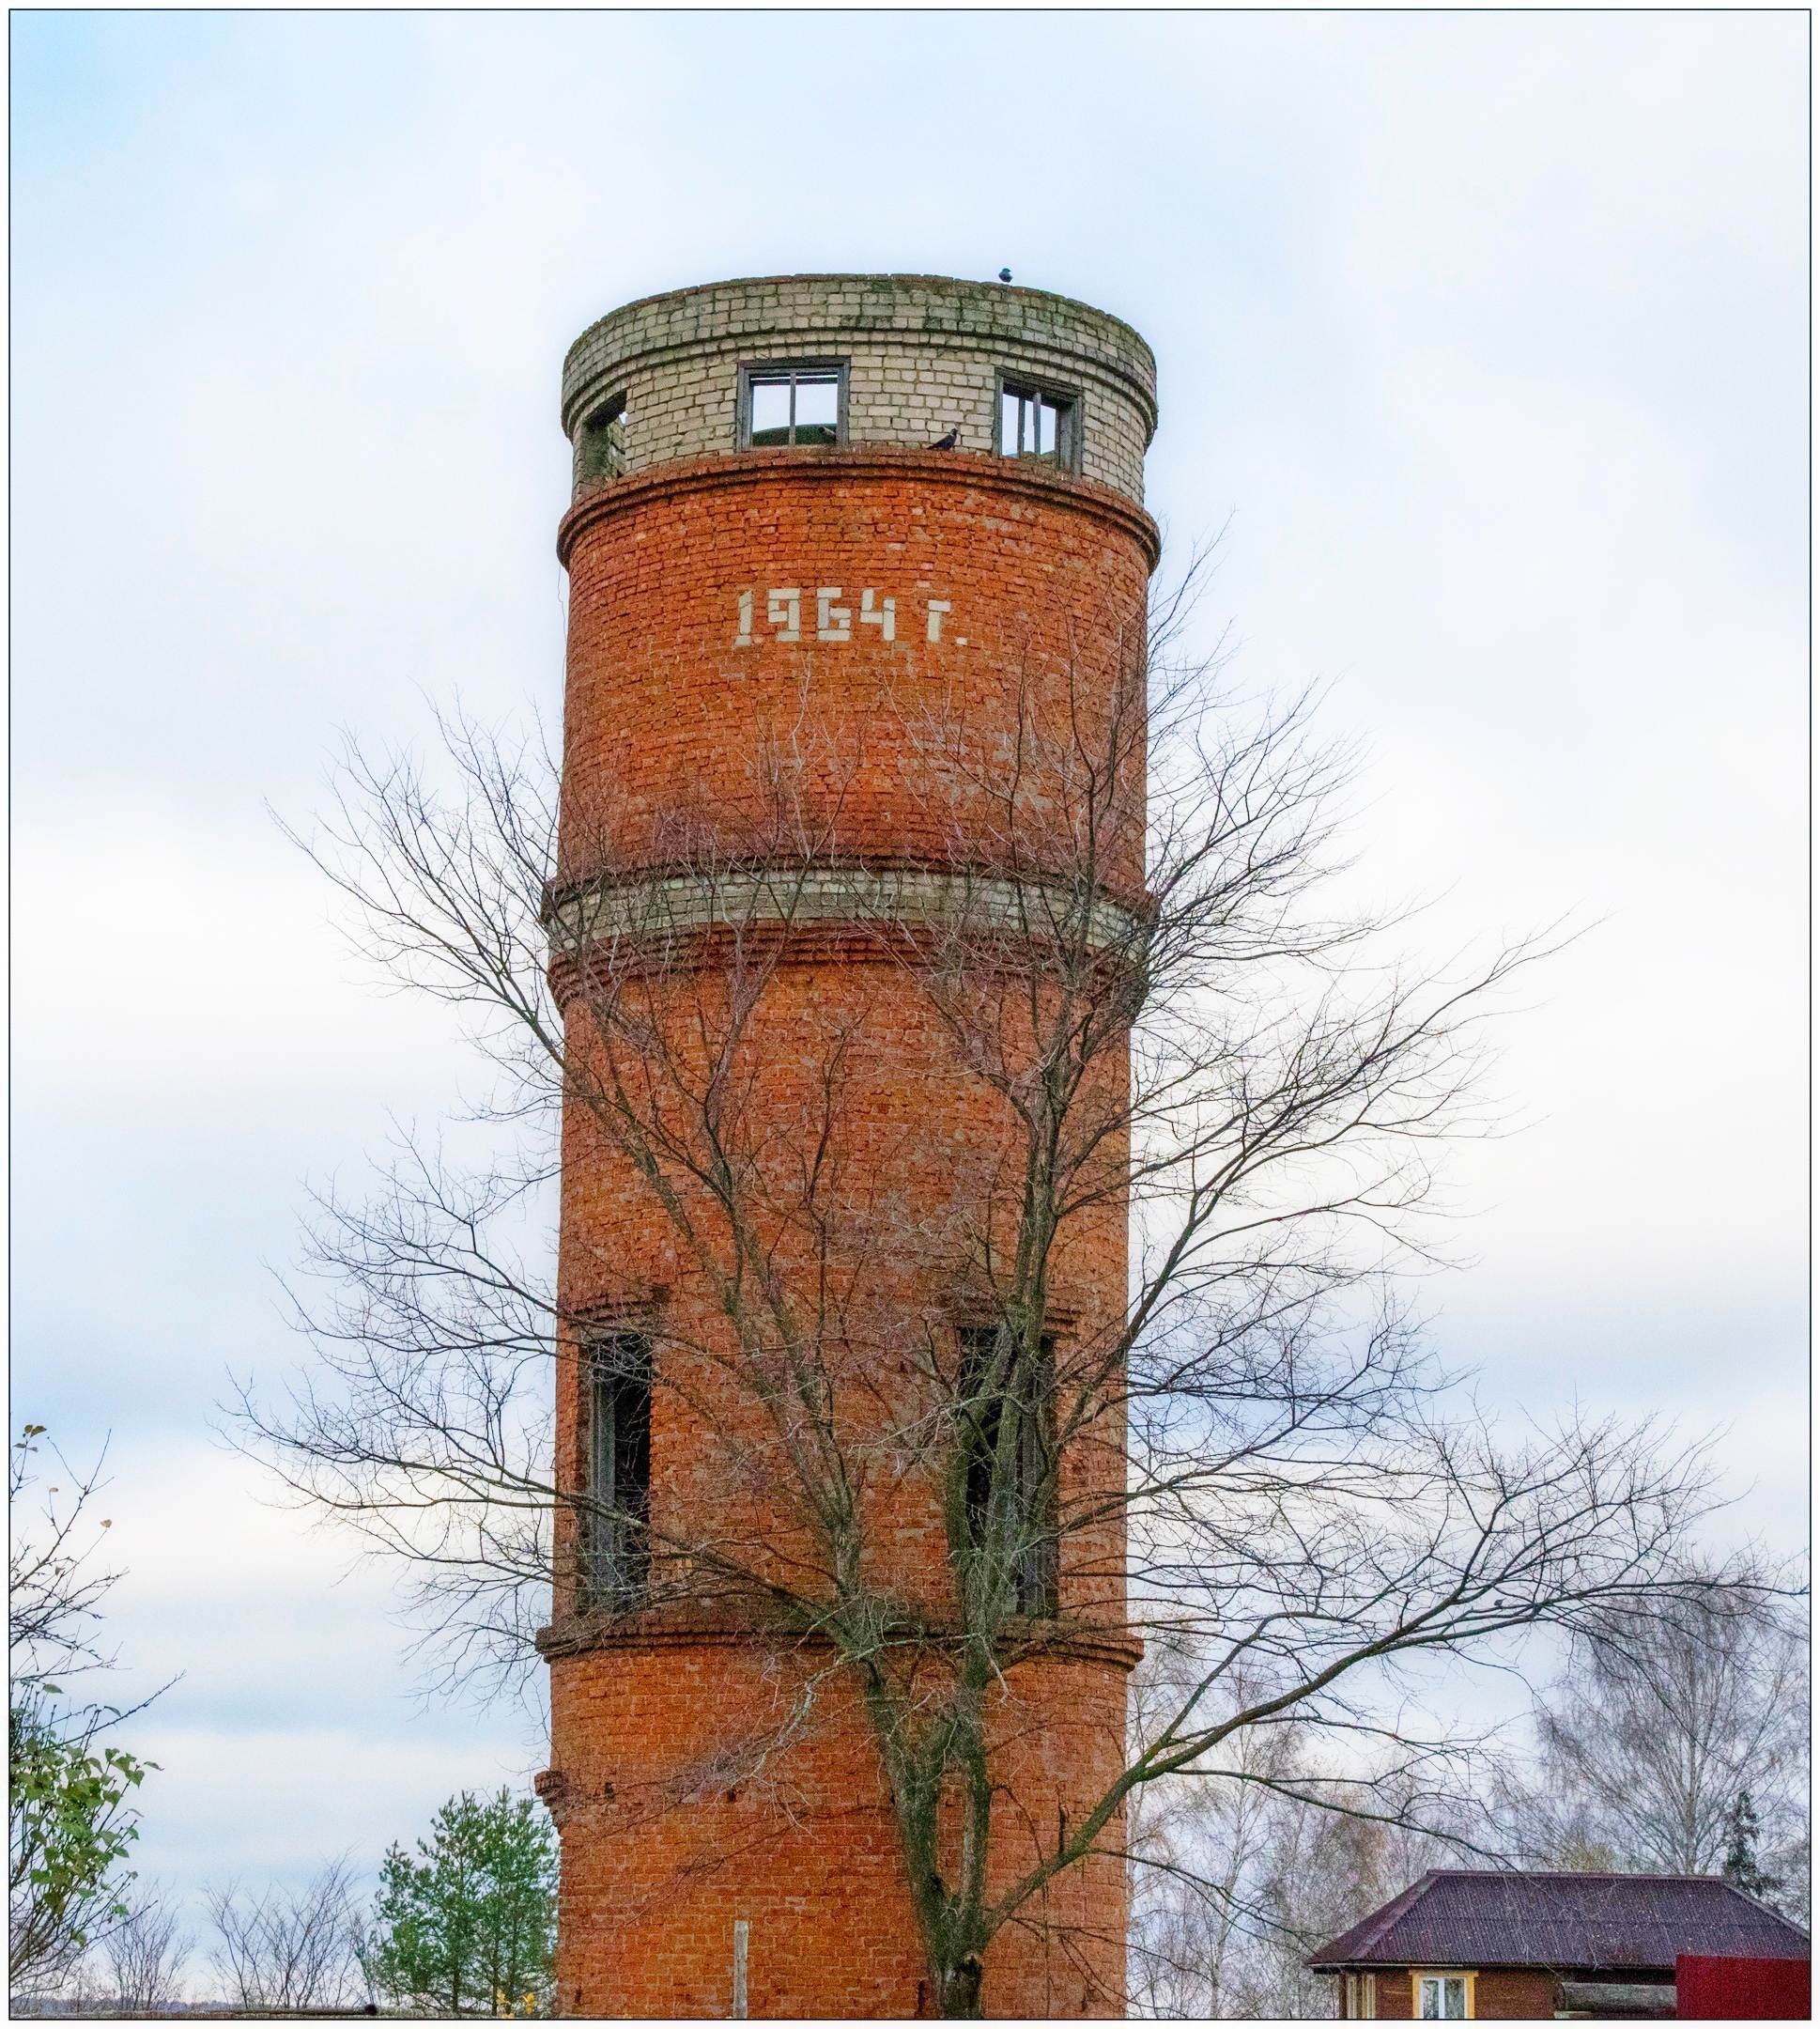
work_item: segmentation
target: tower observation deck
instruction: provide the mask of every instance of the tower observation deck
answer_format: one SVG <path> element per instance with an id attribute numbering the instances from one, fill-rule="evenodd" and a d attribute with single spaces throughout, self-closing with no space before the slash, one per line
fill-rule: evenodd
<path id="1" fill-rule="evenodd" d="M 560 855 L 545 905 L 569 1070 L 562 1150 L 556 1601 L 541 1643 L 551 1667 L 552 1767 L 538 1784 L 562 1833 L 558 2011 L 596 2016 L 903 2017 L 952 2010 L 929 1940 L 976 1867 L 977 1905 L 991 1907 L 1087 1815 L 1122 1765 L 1131 1641 L 1123 1607 L 1123 1425 L 1106 1372 L 1068 1393 L 1087 1350 L 1118 1338 L 1128 1289 L 1123 1141 L 1106 1134 L 1096 1185 L 1052 1232 L 1029 1209 L 1029 1119 L 1019 1068 L 1058 992 L 1021 953 L 1072 937 L 1087 967 L 1128 945 L 1143 915 L 1142 732 L 1101 735 L 1140 691 L 1146 590 L 1159 541 L 1142 503 L 1143 458 L 1155 426 L 1154 361 L 1137 333 L 1103 311 L 1035 290 L 932 277 L 828 275 L 727 282 L 642 300 L 592 325 L 567 355 L 561 399 L 575 490 L 558 539 L 570 587 Z M 1041 2017 L 1122 2014 L 1127 1892 L 1118 1822 L 981 1944 L 973 1974 L 984 2013 Z M 1105 782 L 1119 813 L 1083 855 L 1079 752 L 1114 752 Z M 930 1741 L 958 1713 L 957 1759 L 947 1769 Z M 1086 1080 L 1123 1078 L 1122 1040 Z"/>

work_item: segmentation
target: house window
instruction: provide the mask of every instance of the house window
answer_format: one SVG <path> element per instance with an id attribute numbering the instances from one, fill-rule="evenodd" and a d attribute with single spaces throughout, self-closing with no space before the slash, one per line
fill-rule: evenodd
<path id="1" fill-rule="evenodd" d="M 1421 2020 L 1471 2020 L 1471 1989 L 1469 1976 L 1464 1975 L 1421 1975 L 1419 1982 L 1417 2015 Z"/>
<path id="2" fill-rule="evenodd" d="M 1344 1976 L 1343 2009 L 1344 2018 L 1350 2020 L 1375 2020 L 1377 2016 L 1376 1975 L 1371 1974 L 1349 1974 Z"/>
<path id="3" fill-rule="evenodd" d="M 647 1523 L 650 1479 L 651 1377 L 649 1342 L 638 1335 L 615 1334 L 592 1340 L 585 1348 L 588 1417 L 588 1479 L 583 1534 L 586 1605 L 625 1606 L 643 1589 L 648 1570 Z"/>
<path id="4" fill-rule="evenodd" d="M 1374 2023 L 1378 2019 L 1378 1975 L 1374 1973 L 1350 1973 L 1345 1978 L 1345 2018 L 1351 2023 Z"/>
<path id="5" fill-rule="evenodd" d="M 988 1325 L 961 1331 L 962 1426 L 966 1451 L 966 1507 L 969 1533 L 976 1547 L 985 1544 L 996 1530 L 1010 1561 L 1015 1611 L 1033 1616 L 1053 1616 L 1057 1610 L 1057 1559 L 1054 1462 L 1054 1340 L 1043 1338 L 1038 1357 L 1007 1360 L 998 1330 Z"/>
<path id="6" fill-rule="evenodd" d="M 831 445 L 843 441 L 845 431 L 846 368 L 843 363 L 824 361 L 752 365 L 741 367 L 739 441 L 742 448 Z"/>
<path id="7" fill-rule="evenodd" d="M 1045 463 L 1066 472 L 1079 470 L 1079 399 L 1075 395 L 1007 378 L 1000 382 L 998 448 L 1003 456 Z"/>
<path id="8" fill-rule="evenodd" d="M 618 477 L 625 472 L 626 396 L 622 393 L 609 397 L 588 415 L 582 424 L 578 440 L 578 476 L 582 482 L 605 480 Z"/>

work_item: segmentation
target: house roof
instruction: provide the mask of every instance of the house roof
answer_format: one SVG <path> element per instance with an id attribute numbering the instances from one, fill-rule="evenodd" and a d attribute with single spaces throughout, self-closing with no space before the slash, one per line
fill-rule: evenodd
<path id="1" fill-rule="evenodd" d="M 1578 1972 L 1647 1972 L 1672 1976 L 1677 1954 L 1805 1959 L 1811 1955 L 1808 1933 L 1720 1877 L 1623 1874 L 1430 1870 L 1410 1888 L 1312 1956 L 1310 1968 L 1329 1972 L 1392 1966 L 1534 1966 Z"/>

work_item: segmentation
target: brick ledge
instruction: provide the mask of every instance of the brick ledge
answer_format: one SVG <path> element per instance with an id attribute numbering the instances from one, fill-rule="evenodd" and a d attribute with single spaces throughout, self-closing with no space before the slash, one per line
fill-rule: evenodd
<path id="1" fill-rule="evenodd" d="M 558 528 L 557 555 L 565 569 L 578 536 L 598 523 L 645 503 L 650 498 L 763 484 L 822 484 L 913 476 L 932 485 L 1014 496 L 1053 507 L 1071 508 L 1114 526 L 1137 542 L 1153 572 L 1161 555 L 1162 535 L 1152 517 L 1125 495 L 1089 480 L 1057 473 L 1048 474 L 996 455 L 869 445 L 824 449 L 719 453 L 655 466 L 591 491 L 570 507 Z"/>
<path id="2" fill-rule="evenodd" d="M 534 1645 L 548 1663 L 604 1650 L 654 1653 L 686 1649 L 752 1648 L 768 1639 L 762 1633 L 741 1629 L 695 1626 L 597 1625 L 574 1620 L 539 1629 Z M 1077 1634 L 1033 1637 L 1025 1650 L 1004 1665 L 1012 1668 L 1027 1662 L 1065 1661 L 1097 1663 L 1130 1673 L 1142 1659 L 1146 1646 L 1140 1638 L 1109 1631 L 1083 1630 Z M 831 1646 L 819 1636 L 774 1636 L 789 1646 L 822 1649 Z"/>

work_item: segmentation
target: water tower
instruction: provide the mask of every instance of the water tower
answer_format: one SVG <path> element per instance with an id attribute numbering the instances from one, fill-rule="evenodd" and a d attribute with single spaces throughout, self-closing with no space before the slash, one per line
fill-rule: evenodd
<path id="1" fill-rule="evenodd" d="M 558 539 L 570 583 L 561 875 L 551 914 L 560 990 L 572 996 L 592 938 L 623 939 L 661 916 L 671 957 L 714 972 L 728 903 L 682 846 L 789 753 L 815 795 L 767 1006 L 743 1103 L 776 1106 L 780 1148 L 801 1139 L 808 1045 L 851 1013 L 863 1027 L 844 1191 L 914 1228 L 966 1167 L 931 1167 L 931 1148 L 979 1154 L 998 1129 L 964 1080 L 933 1075 L 942 1046 L 916 982 L 880 926 L 935 922 L 963 882 L 913 725 L 926 704 L 988 740 L 1010 725 L 1036 642 L 1062 643 L 1087 667 L 1141 612 L 1158 536 L 1141 503 L 1143 459 L 1155 425 L 1153 359 L 1130 327 L 1085 304 L 1026 288 L 921 276 L 820 275 L 716 283 L 632 302 L 589 328 L 566 358 L 562 416 L 574 450 L 574 500 Z M 747 1542 L 790 1538 L 792 1519 L 741 1510 L 746 1493 L 664 1365 L 711 1356 L 718 1324 L 684 1237 L 578 1101 L 564 1121 L 560 1288 L 565 1319 L 557 1402 L 559 1478 L 631 1519 L 577 1539 L 543 1644 L 552 1674 L 552 1768 L 539 1782 L 563 1835 L 558 2011 L 594 2016 L 906 2017 L 928 2011 L 924 1956 L 860 1689 L 811 1651 L 757 1638 L 737 1601 L 665 1603 L 656 1544 L 720 1527 Z M 1018 1697 L 1037 1721 L 1009 1748 L 995 1867 L 1016 1868 L 1019 1838 L 1067 1821 L 1118 1766 L 1133 1644 L 1083 1638 L 1019 1667 Z M 1123 2013 L 1124 1867 L 1099 1860 L 1073 1870 L 987 1954 L 985 2012 L 1035 2017 Z M 1054 1298 L 1057 1332 L 1102 1327 L 1126 1301 L 1125 1215 L 1115 1205 L 1061 1264 Z M 969 1329 L 962 1298 L 921 1284 L 907 1244 L 870 1293 L 937 1335 Z M 941 1596 L 941 1533 L 913 1503 L 878 1550 L 907 1592 Z M 1065 1553 L 1027 1603 L 1031 1614 L 1066 1611 L 1074 1579 Z M 776 1736 L 755 1776 L 736 1749 Z M 1107 868 L 1129 906 L 1143 870 Z"/>

